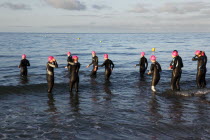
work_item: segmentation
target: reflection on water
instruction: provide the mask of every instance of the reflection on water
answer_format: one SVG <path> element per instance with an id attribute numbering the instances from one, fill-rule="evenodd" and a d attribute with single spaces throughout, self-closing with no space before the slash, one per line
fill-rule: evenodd
<path id="1" fill-rule="evenodd" d="M 71 92 L 70 93 L 70 105 L 72 109 L 72 111 L 77 112 L 80 110 L 79 105 L 80 104 L 79 101 L 79 93 L 75 93 L 75 94 Z"/>
<path id="2" fill-rule="evenodd" d="M 29 82 L 29 78 L 26 76 L 20 76 L 20 83 L 23 84 L 27 84 Z"/>
<path id="3" fill-rule="evenodd" d="M 106 80 L 104 84 L 104 91 L 108 94 L 112 94 L 111 89 L 110 91 L 111 82 L 107 80 Z"/>
<path id="4" fill-rule="evenodd" d="M 151 114 L 151 116 L 150 120 L 155 122 L 159 121 L 162 117 L 162 116 L 159 112 L 160 108 L 159 110 L 160 107 L 160 104 L 159 104 L 157 99 L 155 93 L 153 93 L 151 99 L 149 103 L 149 106 L 150 110 L 149 110 Z"/>
<path id="5" fill-rule="evenodd" d="M 52 93 L 49 93 L 48 95 L 48 99 L 50 100 L 47 101 L 49 108 L 47 111 L 49 112 L 53 112 L 56 113 L 57 109 L 55 106 L 55 100 Z"/>
<path id="6" fill-rule="evenodd" d="M 174 98 L 176 99 L 172 99 L 171 102 L 171 104 L 169 106 L 169 116 L 172 120 L 173 121 L 175 122 L 173 123 L 177 123 L 182 121 L 182 115 L 183 117 L 182 113 L 183 115 L 182 111 L 183 113 L 183 107 L 182 102 L 178 99 Z"/>

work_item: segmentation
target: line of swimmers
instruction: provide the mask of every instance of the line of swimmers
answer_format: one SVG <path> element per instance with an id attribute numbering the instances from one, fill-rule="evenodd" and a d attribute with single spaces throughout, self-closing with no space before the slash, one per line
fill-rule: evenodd
<path id="1" fill-rule="evenodd" d="M 172 58 L 173 58 L 170 64 L 169 69 L 172 70 L 171 84 L 171 88 L 173 91 L 180 90 L 180 85 L 179 83 L 181 78 L 183 65 L 182 59 L 179 55 L 177 50 L 172 51 Z M 70 92 L 72 92 L 74 86 L 76 92 L 78 92 L 79 84 L 79 74 L 80 64 L 78 61 L 78 56 L 72 56 L 70 52 L 68 52 L 67 55 L 67 66 L 64 68 L 68 68 L 68 70 L 70 74 L 70 80 L 69 84 L 70 88 Z M 204 51 L 196 50 L 195 55 L 192 59 L 192 61 L 198 61 L 197 66 L 197 72 L 196 79 L 197 87 L 200 88 L 205 88 L 206 84 L 206 80 L 205 78 L 207 69 L 206 67 L 207 61 L 207 57 Z M 98 58 L 95 51 L 92 51 L 92 62 L 87 66 L 85 67 L 89 68 L 92 64 L 93 66 L 91 73 L 91 77 L 95 77 L 97 73 L 98 67 L 102 67 L 105 66 L 105 79 L 109 81 L 109 78 L 112 73 L 114 67 L 114 63 L 108 58 L 108 54 L 104 54 L 104 61 L 102 65 L 98 65 Z M 149 72 L 147 74 L 152 75 L 151 88 L 152 92 L 156 92 L 155 86 L 157 85 L 160 79 L 160 72 L 162 71 L 161 66 L 157 61 L 156 58 L 155 54 L 150 57 L 151 64 Z M 46 70 L 47 74 L 46 75 L 48 86 L 48 92 L 51 93 L 54 85 L 54 68 L 58 68 L 58 64 L 56 60 L 53 56 L 49 56 L 48 61 L 46 66 Z M 135 67 L 140 65 L 140 76 L 143 78 L 148 66 L 148 62 L 146 57 L 145 56 L 145 52 L 141 52 L 140 54 L 141 56 L 139 62 L 140 63 L 135 65 Z M 27 76 L 27 66 L 31 66 L 29 62 L 26 58 L 26 54 L 22 54 L 22 59 L 19 66 L 17 67 L 22 68 L 20 72 L 21 76 Z"/>

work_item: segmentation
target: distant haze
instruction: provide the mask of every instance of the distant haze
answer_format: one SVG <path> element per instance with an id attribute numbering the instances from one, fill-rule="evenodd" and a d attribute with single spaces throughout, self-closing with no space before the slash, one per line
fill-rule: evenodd
<path id="1" fill-rule="evenodd" d="M 144 0 L 146 1 L 140 0 L 14 0 L 0 0 L 0 32 L 37 32 L 82 33 L 134 33 L 157 32 L 210 32 L 210 0 Z"/>

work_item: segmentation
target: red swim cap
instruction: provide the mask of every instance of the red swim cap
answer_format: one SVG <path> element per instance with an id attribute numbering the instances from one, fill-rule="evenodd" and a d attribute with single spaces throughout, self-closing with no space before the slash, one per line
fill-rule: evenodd
<path id="1" fill-rule="evenodd" d="M 26 59 L 26 55 L 24 53 L 22 56 L 22 59 Z"/>
<path id="2" fill-rule="evenodd" d="M 156 56 L 152 55 L 150 58 L 150 60 L 155 61 L 156 60 Z"/>
<path id="3" fill-rule="evenodd" d="M 173 51 L 172 53 L 172 57 L 173 55 L 174 57 L 178 56 L 178 52 L 177 51 Z"/>
<path id="4" fill-rule="evenodd" d="M 199 55 L 200 54 L 200 50 L 196 50 L 195 53 L 195 55 Z"/>
<path id="5" fill-rule="evenodd" d="M 72 59 L 73 59 L 76 60 L 74 59 L 78 60 L 78 56 L 73 56 Z"/>
<path id="6" fill-rule="evenodd" d="M 92 51 L 92 54 L 96 54 L 96 52 L 94 51 Z"/>
<path id="7" fill-rule="evenodd" d="M 54 59 L 54 57 L 53 56 L 49 56 L 48 59 L 48 61 L 50 61 Z"/>
<path id="8" fill-rule="evenodd" d="M 67 52 L 67 55 L 71 55 L 71 52 Z"/>
<path id="9" fill-rule="evenodd" d="M 108 60 L 108 54 L 104 54 L 104 58 L 107 58 Z"/>
<path id="10" fill-rule="evenodd" d="M 142 57 L 143 56 L 145 55 L 145 52 L 142 52 L 140 53 Z"/>

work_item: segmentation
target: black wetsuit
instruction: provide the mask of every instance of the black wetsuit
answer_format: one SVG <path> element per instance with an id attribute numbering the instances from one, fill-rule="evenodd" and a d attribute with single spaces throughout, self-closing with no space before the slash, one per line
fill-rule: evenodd
<path id="1" fill-rule="evenodd" d="M 67 67 L 70 73 L 71 73 L 71 67 L 69 63 L 69 62 L 73 62 L 72 56 L 71 55 L 67 57 Z"/>
<path id="2" fill-rule="evenodd" d="M 28 60 L 26 59 L 22 59 L 20 62 L 19 68 L 20 67 L 21 68 L 20 75 L 23 76 L 27 76 L 27 66 L 30 66 L 30 64 Z"/>
<path id="3" fill-rule="evenodd" d="M 174 90 L 180 90 L 180 86 L 179 84 L 181 77 L 183 64 L 182 59 L 180 56 L 176 56 L 176 58 L 175 56 L 170 64 L 171 69 L 173 70 L 172 72 L 171 85 L 171 89 Z"/>
<path id="4" fill-rule="evenodd" d="M 90 75 L 92 76 L 96 76 L 96 75 L 98 68 L 98 58 L 99 57 L 95 56 L 93 58 L 92 56 L 92 61 L 89 65 L 89 66 L 92 65 L 93 65 L 93 68 Z M 94 67 L 97 66 L 96 68 Z"/>
<path id="5" fill-rule="evenodd" d="M 157 61 L 155 62 L 154 62 L 151 64 L 150 71 L 152 74 L 152 79 L 151 86 L 156 86 L 158 83 L 160 79 L 160 73 L 162 70 L 160 65 Z"/>
<path id="6" fill-rule="evenodd" d="M 206 65 L 208 60 L 206 54 L 204 54 L 204 65 L 205 63 L 204 70 L 204 74 L 203 79 L 204 77 L 203 81 L 203 85 L 201 86 L 205 87 L 206 85 L 206 78 L 205 80 L 207 70 Z"/>
<path id="7" fill-rule="evenodd" d="M 54 68 L 57 68 L 58 66 L 57 62 L 55 61 L 51 63 L 49 61 L 46 66 L 47 75 L 46 76 L 48 84 L 48 92 L 51 93 L 52 91 L 52 89 L 54 85 Z"/>
<path id="8" fill-rule="evenodd" d="M 72 62 L 74 63 L 70 62 L 69 64 L 71 65 L 71 76 L 69 86 L 70 84 L 70 91 L 71 93 L 74 85 L 75 87 L 76 92 L 78 92 L 79 84 L 79 75 L 80 63 L 78 62 L 76 63 Z"/>
<path id="9" fill-rule="evenodd" d="M 197 66 L 197 73 L 196 77 L 197 87 L 200 88 L 204 87 L 204 83 L 205 75 L 206 67 L 205 58 L 206 57 L 202 56 L 199 57 L 196 56 L 192 58 L 192 61 L 198 61 Z"/>
<path id="10" fill-rule="evenodd" d="M 146 70 L 147 70 L 148 64 L 147 60 L 144 56 L 140 58 L 139 64 L 136 64 L 136 66 L 140 66 L 139 72 L 140 70 L 140 76 L 143 77 Z"/>
<path id="11" fill-rule="evenodd" d="M 99 65 L 99 67 L 101 67 L 105 66 L 105 79 L 108 80 L 109 80 L 109 78 L 111 74 L 114 67 L 114 65 L 112 61 L 108 59 L 107 60 L 106 59 L 102 65 Z"/>

